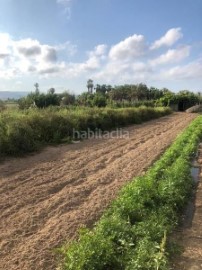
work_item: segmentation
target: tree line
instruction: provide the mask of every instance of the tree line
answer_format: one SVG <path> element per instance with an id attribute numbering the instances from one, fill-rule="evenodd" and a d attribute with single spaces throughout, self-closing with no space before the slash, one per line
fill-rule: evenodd
<path id="1" fill-rule="evenodd" d="M 45 108 L 51 106 L 70 106 L 68 105 L 95 107 L 93 106 L 102 107 L 110 106 L 113 107 L 125 107 L 145 105 L 148 106 L 168 106 L 181 103 L 186 104 L 185 106 L 189 107 L 198 103 L 202 101 L 201 92 L 195 93 L 187 90 L 183 90 L 177 93 L 175 93 L 168 89 L 167 88 L 159 89 L 155 87 L 148 87 L 145 83 L 135 84 L 128 84 L 120 85 L 112 87 L 111 85 L 101 84 L 103 85 L 97 84 L 94 87 L 93 80 L 89 79 L 87 82 L 87 90 L 78 96 L 72 94 L 68 91 L 64 91 L 63 93 L 56 93 L 55 88 L 50 88 L 46 93 L 40 92 L 38 83 L 34 84 L 36 90 L 30 93 L 25 97 L 21 98 L 17 101 L 20 109 L 25 109 L 37 107 L 38 108 Z M 3 107 L 3 102 L 0 101 L 0 107 Z"/>

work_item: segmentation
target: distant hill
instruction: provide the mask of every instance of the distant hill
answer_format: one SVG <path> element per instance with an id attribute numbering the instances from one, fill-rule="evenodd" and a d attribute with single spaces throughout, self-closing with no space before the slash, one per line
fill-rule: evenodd
<path id="1" fill-rule="evenodd" d="M 29 92 L 16 92 L 12 91 L 14 92 L 10 91 L 0 91 L 0 99 L 3 100 L 7 100 L 8 98 L 13 99 L 18 99 L 27 95 Z"/>

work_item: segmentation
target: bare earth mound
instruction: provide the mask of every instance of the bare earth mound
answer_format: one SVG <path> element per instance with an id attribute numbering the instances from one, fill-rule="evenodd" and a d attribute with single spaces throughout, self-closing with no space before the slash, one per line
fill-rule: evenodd
<path id="1" fill-rule="evenodd" d="M 130 132 L 130 139 L 107 139 L 87 140 L 78 144 L 66 145 L 55 147 L 49 147 L 42 152 L 25 158 L 12 159 L 0 164 L 0 229 L 1 233 L 0 240 L 0 270 L 54 270 L 56 263 L 53 248 L 60 246 L 64 240 L 76 237 L 77 230 L 84 224 L 90 226 L 98 219 L 103 211 L 116 196 L 118 191 L 125 183 L 146 170 L 172 142 L 176 137 L 196 116 L 196 114 L 176 113 L 141 125 L 136 125 L 125 129 Z"/>

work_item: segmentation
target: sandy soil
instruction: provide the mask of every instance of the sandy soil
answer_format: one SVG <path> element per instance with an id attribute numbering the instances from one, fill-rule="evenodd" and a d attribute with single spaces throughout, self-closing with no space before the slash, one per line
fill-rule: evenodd
<path id="1" fill-rule="evenodd" d="M 116 196 L 119 189 L 133 177 L 141 174 L 151 165 L 176 137 L 196 116 L 195 114 L 177 113 L 140 125 L 132 126 L 124 130 L 130 131 L 130 139 L 90 139 L 77 144 L 65 145 L 47 148 L 42 152 L 23 158 L 11 159 L 0 164 L 0 270 L 50 270 L 55 269 L 56 263 L 55 256 L 53 249 L 61 245 L 65 239 L 70 239 L 74 238 L 79 227 L 84 225 L 90 226 L 99 218 L 103 211 Z"/>
<path id="2" fill-rule="evenodd" d="M 190 223 L 185 220 L 185 223 L 181 231 L 176 236 L 177 242 L 183 249 L 182 255 L 175 258 L 173 269 L 178 270 L 202 270 L 202 144 L 200 144 L 199 149 L 199 154 L 198 161 L 200 168 L 200 176 L 199 174 L 200 180 L 196 192 L 195 201 L 193 202 L 194 206 L 194 212 L 193 219 Z"/>

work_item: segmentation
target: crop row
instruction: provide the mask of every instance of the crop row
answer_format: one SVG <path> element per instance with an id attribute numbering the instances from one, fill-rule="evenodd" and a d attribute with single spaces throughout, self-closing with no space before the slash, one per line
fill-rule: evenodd
<path id="1" fill-rule="evenodd" d="M 197 146 L 202 137 L 202 116 L 199 116 L 176 140 L 168 150 L 163 155 L 148 171 L 144 176 L 137 177 L 123 188 L 117 198 L 106 211 L 91 231 L 85 228 L 80 231 L 78 240 L 63 246 L 60 251 L 63 255 L 63 259 L 61 269 L 70 270 L 169 270 L 169 257 L 172 252 L 168 237 L 178 223 L 179 216 L 191 193 L 193 184 L 191 174 L 191 160 L 196 152 Z"/>
<path id="2" fill-rule="evenodd" d="M 136 124 L 171 113 L 170 108 L 153 108 L 141 107 L 139 108 L 131 108 L 111 109 L 107 108 L 103 109 L 97 108 L 81 108 L 59 109 L 55 108 L 26 110 L 26 111 L 8 111 L 0 113 L 0 156 L 5 155 L 17 155 L 33 151 L 46 144 L 54 143 L 58 143 L 66 141 L 71 141 L 74 129 L 79 132 L 89 129 L 93 131 L 97 128 L 103 130 L 109 130 L 114 128 L 131 124 Z"/>

